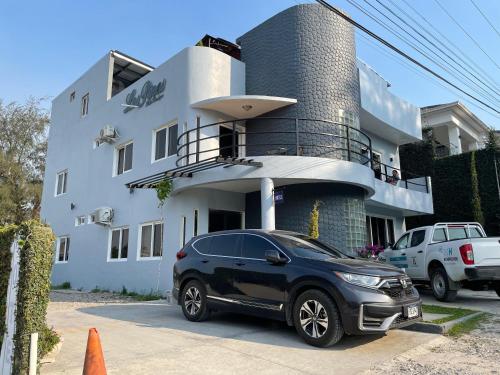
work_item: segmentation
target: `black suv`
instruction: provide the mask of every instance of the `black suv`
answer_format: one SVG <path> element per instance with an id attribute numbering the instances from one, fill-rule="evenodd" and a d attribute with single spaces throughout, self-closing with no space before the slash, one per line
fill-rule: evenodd
<path id="1" fill-rule="evenodd" d="M 188 321 L 201 321 L 206 319 L 211 311 L 223 310 L 255 315 L 285 321 L 290 325 L 294 325 L 300 336 L 308 343 L 315 346 L 326 347 L 337 343 L 345 333 L 352 334 L 381 333 L 393 328 L 405 326 L 421 320 L 421 300 L 411 281 L 403 271 L 392 266 L 352 258 L 335 249 L 305 235 L 285 231 L 235 230 L 211 233 L 193 238 L 177 254 L 177 261 L 174 266 L 174 283 L 173 294 Z"/>

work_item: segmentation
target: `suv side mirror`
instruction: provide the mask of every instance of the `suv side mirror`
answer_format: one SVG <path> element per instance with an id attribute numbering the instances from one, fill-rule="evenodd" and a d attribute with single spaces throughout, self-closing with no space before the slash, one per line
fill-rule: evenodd
<path id="1" fill-rule="evenodd" d="M 282 264 L 286 263 L 286 259 L 282 258 L 279 251 L 277 250 L 266 250 L 265 253 L 265 258 L 269 263 L 276 264 Z"/>
<path id="2" fill-rule="evenodd" d="M 385 245 L 385 248 L 388 248 L 393 249 L 394 244 L 393 244 L 389 242 L 388 241 Z"/>

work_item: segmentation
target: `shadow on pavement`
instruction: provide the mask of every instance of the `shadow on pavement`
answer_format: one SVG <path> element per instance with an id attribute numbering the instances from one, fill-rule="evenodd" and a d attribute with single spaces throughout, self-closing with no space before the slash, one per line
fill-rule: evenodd
<path id="1" fill-rule="evenodd" d="M 141 327 L 156 328 L 164 328 L 213 338 L 232 339 L 285 347 L 315 350 L 326 350 L 307 345 L 300 338 L 293 327 L 289 327 L 286 323 L 243 315 L 224 313 L 214 313 L 209 320 L 199 323 L 187 321 L 178 307 L 165 304 L 144 302 L 146 303 L 114 304 L 81 308 L 76 311 L 104 318 L 135 323 Z M 336 345 L 327 349 L 335 351 L 348 349 L 371 343 L 383 337 L 383 335 L 346 336 Z"/>

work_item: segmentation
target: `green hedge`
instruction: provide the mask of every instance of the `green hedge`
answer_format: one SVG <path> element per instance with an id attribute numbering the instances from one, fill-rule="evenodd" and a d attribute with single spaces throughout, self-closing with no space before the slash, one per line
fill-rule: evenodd
<path id="1" fill-rule="evenodd" d="M 2 344 L 3 338 L 5 331 L 5 320 L 7 292 L 11 268 L 11 255 L 10 248 L 15 237 L 17 226 L 7 226 L 5 227 L 0 227 L 0 349 Z"/>
<path id="2" fill-rule="evenodd" d="M 60 340 L 55 333 L 46 326 L 46 315 L 51 285 L 50 280 L 53 258 L 53 246 L 55 238 L 50 227 L 44 225 L 37 221 L 29 221 L 15 227 L 0 228 L 0 252 L 2 256 L 0 260 L 2 275 L 1 282 L 5 277 L 8 283 L 8 276 L 10 272 L 10 246 L 15 237 L 19 235 L 20 241 L 19 276 L 16 311 L 16 331 L 14 335 L 15 350 L 14 348 L 13 375 L 28 373 L 29 357 L 30 333 L 39 332 L 38 354 L 40 359 Z M 2 329 L 5 319 L 5 298 L 2 298 L 3 305 L 2 310 Z M 8 250 L 9 258 L 8 269 L 3 257 Z"/>
<path id="3" fill-rule="evenodd" d="M 431 225 L 437 222 L 448 221 L 475 221 L 478 217 L 477 204 L 480 200 L 480 206 L 484 220 L 484 227 L 489 236 L 500 236 L 500 201 L 496 179 L 494 162 L 495 154 L 490 150 L 481 150 L 474 152 L 478 188 L 479 186 L 479 197 L 474 197 L 474 190 L 472 182 L 476 179 L 471 172 L 472 161 L 472 153 L 467 153 L 436 159 L 433 154 L 432 147 L 427 147 L 424 142 L 420 144 L 403 146 L 400 150 L 401 158 L 401 169 L 415 171 L 423 175 L 429 175 L 432 179 L 432 185 L 434 209 L 434 215 L 406 217 L 407 230 L 413 228 L 424 225 Z M 500 154 L 496 153 L 497 163 L 500 159 Z M 473 201 L 477 202 L 473 210 Z M 423 154 L 418 156 L 419 151 Z"/>

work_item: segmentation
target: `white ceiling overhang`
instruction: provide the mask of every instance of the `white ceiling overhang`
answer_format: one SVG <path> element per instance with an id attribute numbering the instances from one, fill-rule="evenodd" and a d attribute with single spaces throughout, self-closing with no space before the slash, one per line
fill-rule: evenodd
<path id="1" fill-rule="evenodd" d="M 280 97 L 257 95 L 238 95 L 234 96 L 224 96 L 211 98 L 196 102 L 191 104 L 191 107 L 201 109 L 216 111 L 238 119 L 248 118 L 252 118 L 277 109 L 297 103 L 297 99 Z"/>

